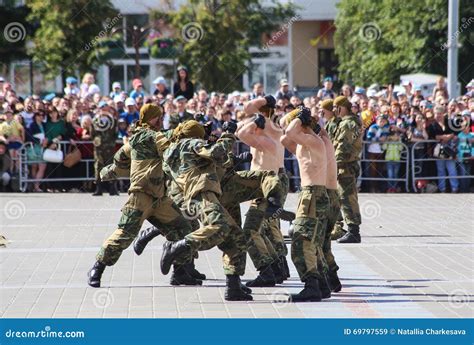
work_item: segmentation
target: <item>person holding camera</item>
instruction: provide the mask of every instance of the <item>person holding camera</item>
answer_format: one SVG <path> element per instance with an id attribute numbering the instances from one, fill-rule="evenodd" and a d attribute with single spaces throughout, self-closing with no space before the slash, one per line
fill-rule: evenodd
<path id="1" fill-rule="evenodd" d="M 447 170 L 452 193 L 457 193 L 459 189 L 459 180 L 453 177 L 457 175 L 455 158 L 456 154 L 453 148 L 457 139 L 451 128 L 444 106 L 437 106 L 434 110 L 434 122 L 428 127 L 427 131 L 430 139 L 440 141 L 434 148 L 433 156 L 439 160 L 436 160 L 437 176 L 439 177 L 438 184 L 439 192 L 446 193 L 446 172 Z"/>

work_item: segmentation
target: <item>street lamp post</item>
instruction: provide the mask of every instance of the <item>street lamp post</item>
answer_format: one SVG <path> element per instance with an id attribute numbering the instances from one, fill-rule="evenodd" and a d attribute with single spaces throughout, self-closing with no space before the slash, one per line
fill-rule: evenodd
<path id="1" fill-rule="evenodd" d="M 458 0 L 449 0 L 448 17 L 448 37 L 447 44 L 448 50 L 447 54 L 448 60 L 447 67 L 448 83 L 448 89 L 449 97 L 452 98 L 457 97 L 457 85 L 458 63 L 458 34 L 457 34 L 459 18 L 459 4 Z"/>
<path id="2" fill-rule="evenodd" d="M 29 57 L 29 69 L 30 89 L 30 95 L 33 95 L 34 91 L 34 74 L 33 67 L 34 69 L 33 60 L 33 53 L 35 46 L 35 45 L 34 41 L 30 40 L 28 40 L 25 45 L 26 49 L 27 49 L 27 53 Z"/>

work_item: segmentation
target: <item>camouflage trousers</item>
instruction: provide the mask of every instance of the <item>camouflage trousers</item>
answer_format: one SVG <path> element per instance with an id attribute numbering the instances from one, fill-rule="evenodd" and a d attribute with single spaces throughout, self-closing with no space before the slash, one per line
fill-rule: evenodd
<path id="1" fill-rule="evenodd" d="M 130 193 L 129 197 L 122 210 L 122 214 L 117 229 L 103 244 L 97 255 L 97 261 L 109 266 L 115 265 L 124 250 L 129 247 L 137 235 L 144 221 L 148 220 L 152 225 L 156 226 L 169 241 L 175 241 L 184 238 L 185 234 L 191 232 L 190 224 L 182 215 L 179 209 L 169 197 L 155 198 L 147 194 L 138 192 Z M 183 256 L 178 263 L 183 263 L 187 262 L 192 258 Z"/>
<path id="2" fill-rule="evenodd" d="M 216 246 L 223 252 L 223 264 L 225 275 L 242 275 L 245 273 L 246 251 L 246 243 L 244 234 L 242 230 L 232 218 L 225 208 L 221 204 L 217 196 L 214 192 L 201 192 L 191 201 L 186 201 L 185 204 L 188 209 L 188 218 L 195 214 L 201 223 L 201 227 L 185 236 L 186 242 L 192 249 L 192 252 L 208 250 Z"/>
<path id="3" fill-rule="evenodd" d="M 305 186 L 300 193 L 296 216 L 293 227 L 294 230 L 292 238 L 291 249 L 291 257 L 299 275 L 301 281 L 305 282 L 308 277 L 321 278 L 318 262 L 325 259 L 322 250 L 322 246 L 327 226 L 327 217 L 329 205 L 329 200 L 327 191 L 325 186 Z"/>
<path id="4" fill-rule="evenodd" d="M 273 218 L 269 220 L 264 220 L 265 213 L 268 203 L 266 199 L 260 198 L 256 198 L 252 202 L 247 213 L 243 228 L 248 240 L 247 245 L 247 250 L 252 261 L 257 270 L 271 264 L 279 257 L 286 256 L 287 250 L 280 228 L 280 222 L 278 218 Z M 283 169 L 278 175 L 278 179 L 271 182 L 273 183 L 263 184 L 261 187 L 264 194 L 268 194 L 269 187 L 275 191 L 271 195 L 277 197 L 281 205 L 284 205 L 287 196 L 289 185 L 288 177 Z"/>
<path id="5" fill-rule="evenodd" d="M 361 225 L 361 217 L 359 208 L 357 188 L 357 179 L 360 169 L 358 162 L 351 162 L 349 163 L 338 163 L 338 174 L 337 178 L 338 184 L 338 191 L 340 199 L 342 214 L 343 212 L 344 222 L 348 225 Z"/>
<path id="6" fill-rule="evenodd" d="M 326 227 L 323 239 L 322 248 L 322 257 L 318 257 L 318 268 L 321 274 L 328 274 L 328 272 L 336 272 L 339 268 L 336 263 L 334 256 L 331 249 L 331 232 L 335 224 L 338 219 L 340 212 L 340 203 L 339 196 L 337 190 L 333 189 L 327 189 L 329 201 L 327 216 L 327 220 Z"/>
<path id="7" fill-rule="evenodd" d="M 94 165 L 95 179 L 96 181 L 100 181 L 100 172 L 104 167 L 110 163 L 112 163 L 115 149 L 113 145 L 112 147 L 100 148 L 101 149 L 95 148 L 94 151 Z"/>

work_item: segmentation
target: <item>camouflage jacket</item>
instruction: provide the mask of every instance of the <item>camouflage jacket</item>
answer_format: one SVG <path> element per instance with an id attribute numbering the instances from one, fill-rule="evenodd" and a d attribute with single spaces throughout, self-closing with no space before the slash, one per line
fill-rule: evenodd
<path id="1" fill-rule="evenodd" d="M 208 144 L 205 140 L 192 138 L 184 139 L 170 145 L 170 147 L 165 151 L 163 169 L 174 181 L 183 193 L 185 200 L 189 200 L 196 196 L 199 192 L 208 191 L 212 191 L 219 195 L 222 195 L 219 178 L 216 170 L 216 166 L 222 164 L 227 160 L 229 151 L 230 151 L 235 140 L 235 136 L 231 134 L 223 134 L 219 140 L 214 144 Z"/>
<path id="2" fill-rule="evenodd" d="M 335 133 L 334 142 L 336 160 L 338 164 L 343 163 L 347 163 L 357 161 L 360 159 L 360 155 L 362 148 L 362 123 L 357 115 L 350 114 L 343 117 L 340 122 Z"/>
<path id="3" fill-rule="evenodd" d="M 325 127 L 326 132 L 327 132 L 330 139 L 333 144 L 334 144 L 335 137 L 337 129 L 341 120 L 339 117 L 333 116 L 330 120 L 326 122 Z"/>
<path id="4" fill-rule="evenodd" d="M 193 120 L 194 118 L 193 114 L 192 114 L 188 112 L 186 110 L 181 118 L 178 113 L 172 114 L 170 116 L 169 123 L 169 127 L 170 129 L 174 129 L 180 124 L 178 123 L 184 122 L 189 120 Z"/>
<path id="5" fill-rule="evenodd" d="M 165 193 L 164 177 L 162 165 L 163 163 L 163 151 L 168 148 L 170 142 L 164 133 L 155 131 L 147 128 L 138 128 L 129 140 L 131 161 L 130 170 L 130 184 L 129 193 L 134 192 L 143 192 L 154 197 L 162 197 Z"/>
<path id="6" fill-rule="evenodd" d="M 94 117 L 92 121 L 91 132 L 91 138 L 93 142 L 95 150 L 101 150 L 114 149 L 117 138 L 117 122 L 111 114 L 101 115 L 99 114 Z"/>
<path id="7" fill-rule="evenodd" d="M 115 180 L 121 177 L 130 177 L 131 157 L 131 149 L 128 143 L 122 146 L 115 154 L 113 158 L 113 163 L 106 166 L 100 172 L 100 176 L 102 181 L 106 181 Z"/>

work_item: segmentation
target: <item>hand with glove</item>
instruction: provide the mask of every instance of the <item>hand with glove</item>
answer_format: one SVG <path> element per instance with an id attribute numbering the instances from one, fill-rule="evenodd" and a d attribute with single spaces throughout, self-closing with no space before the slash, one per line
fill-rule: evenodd
<path id="1" fill-rule="evenodd" d="M 300 119 L 303 126 L 309 126 L 311 123 L 311 110 L 308 108 L 301 106 L 297 109 L 299 109 L 299 114 L 298 112 L 297 118 Z"/>
<path id="2" fill-rule="evenodd" d="M 263 115 L 259 114 L 257 114 L 253 121 L 256 125 L 258 128 L 263 129 L 265 128 L 265 117 Z"/>
<path id="3" fill-rule="evenodd" d="M 236 132 L 237 128 L 237 124 L 235 122 L 229 121 L 227 121 L 223 123 L 222 127 L 222 131 L 228 133 L 234 134 Z"/>

